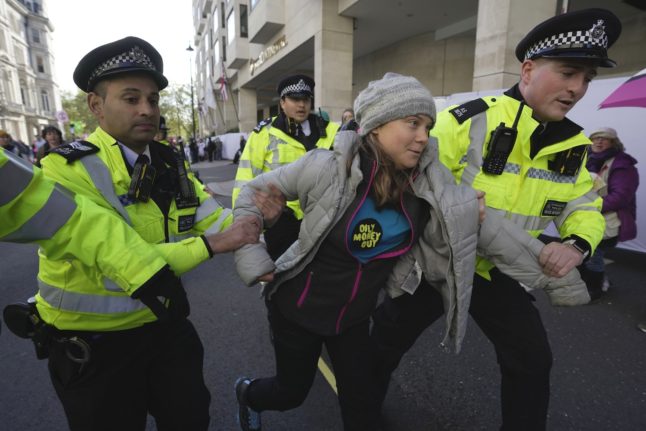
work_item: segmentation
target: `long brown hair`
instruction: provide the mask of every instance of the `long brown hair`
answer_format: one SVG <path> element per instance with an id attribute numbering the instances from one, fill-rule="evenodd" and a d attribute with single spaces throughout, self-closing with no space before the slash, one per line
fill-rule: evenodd
<path id="1" fill-rule="evenodd" d="M 355 150 L 355 154 L 359 152 L 363 152 L 377 163 L 377 169 L 373 183 L 373 191 L 378 208 L 388 204 L 395 204 L 399 202 L 402 195 L 409 186 L 412 176 L 417 168 L 409 169 L 397 169 L 393 161 L 386 154 L 372 135 L 369 134 L 362 137 L 360 143 Z M 348 173 L 352 162 L 353 157 L 348 160 Z"/>

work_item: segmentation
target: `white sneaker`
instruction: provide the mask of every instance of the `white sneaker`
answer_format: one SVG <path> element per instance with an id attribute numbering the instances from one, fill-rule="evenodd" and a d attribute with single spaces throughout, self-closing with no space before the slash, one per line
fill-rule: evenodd
<path id="1" fill-rule="evenodd" d="M 637 328 L 643 332 L 646 333 L 646 322 L 642 322 L 637 324 Z"/>

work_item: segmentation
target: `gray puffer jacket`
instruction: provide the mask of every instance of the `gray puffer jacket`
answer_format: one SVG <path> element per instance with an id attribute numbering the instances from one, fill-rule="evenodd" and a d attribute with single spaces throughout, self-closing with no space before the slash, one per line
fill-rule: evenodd
<path id="1" fill-rule="evenodd" d="M 447 330 L 444 343 L 450 336 L 457 352 L 465 332 L 475 267 L 476 253 L 480 253 L 495 264 L 502 271 L 531 288 L 546 288 L 554 305 L 579 305 L 589 301 L 586 287 L 575 270 L 561 279 L 545 277 L 538 263 L 538 256 L 543 244 L 510 221 L 489 212 L 481 226 L 478 222 L 478 205 L 475 191 L 468 187 L 456 185 L 453 177 L 438 159 L 436 141 L 431 139 L 420 161 L 420 172 L 413 184 L 414 194 L 430 203 L 431 217 L 417 245 L 398 261 L 388 282 L 388 292 L 392 296 L 414 291 L 419 283 L 423 272 L 427 280 L 442 293 L 446 315 Z M 339 132 L 335 139 L 334 150 L 313 150 L 289 165 L 256 177 L 240 191 L 233 216 L 253 215 L 262 220 L 261 212 L 253 204 L 254 189 L 266 189 L 269 183 L 275 184 L 289 200 L 299 199 L 304 215 L 298 239 L 274 264 L 261 243 L 244 246 L 235 252 L 236 269 L 246 285 L 253 285 L 261 275 L 275 271 L 275 278 L 268 295 L 272 294 L 282 282 L 300 272 L 313 258 L 321 243 L 355 197 L 356 189 L 362 178 L 358 157 L 353 160 L 349 177 L 346 166 L 360 140 L 355 132 Z"/>

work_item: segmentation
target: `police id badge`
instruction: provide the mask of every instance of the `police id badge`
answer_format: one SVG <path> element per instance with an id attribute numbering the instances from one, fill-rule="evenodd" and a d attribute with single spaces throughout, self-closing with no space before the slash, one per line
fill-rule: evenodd
<path id="1" fill-rule="evenodd" d="M 178 232 L 184 232 L 189 230 L 193 227 L 195 218 L 195 214 L 190 214 L 192 215 L 187 215 L 179 216 L 178 219 Z"/>
<path id="2" fill-rule="evenodd" d="M 567 202 L 563 202 L 554 200 L 547 200 L 545 204 L 541 213 L 542 216 L 552 217 L 556 217 L 560 215 L 563 211 L 567 205 Z"/>

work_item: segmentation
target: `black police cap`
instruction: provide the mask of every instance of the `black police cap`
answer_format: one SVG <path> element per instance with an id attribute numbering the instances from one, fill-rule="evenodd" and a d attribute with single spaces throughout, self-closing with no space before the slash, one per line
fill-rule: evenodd
<path id="1" fill-rule="evenodd" d="M 92 91 L 97 83 L 103 79 L 126 73 L 140 72 L 149 74 L 156 82 L 160 91 L 168 85 L 168 81 L 163 74 L 163 61 L 161 55 L 151 44 L 144 40 L 136 37 L 130 36 L 98 47 L 91 51 L 82 58 L 75 69 L 73 76 L 74 81 L 79 88 L 86 92 Z"/>
<path id="2" fill-rule="evenodd" d="M 616 63 L 607 57 L 607 49 L 615 43 L 621 32 L 621 21 L 611 12 L 604 9 L 593 8 L 570 12 L 555 16 L 539 24 L 528 33 L 518 44 L 515 51 L 516 57 L 521 61 L 543 57 L 550 58 L 575 58 L 599 60 L 599 67 L 615 67 Z"/>
<path id="3" fill-rule="evenodd" d="M 286 96 L 295 97 L 313 97 L 313 93 L 315 84 L 313 79 L 308 76 L 299 74 L 286 77 L 279 82 L 277 89 L 278 94 L 281 98 Z"/>

